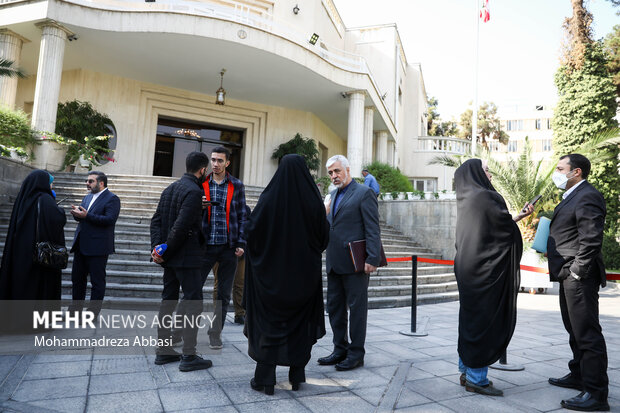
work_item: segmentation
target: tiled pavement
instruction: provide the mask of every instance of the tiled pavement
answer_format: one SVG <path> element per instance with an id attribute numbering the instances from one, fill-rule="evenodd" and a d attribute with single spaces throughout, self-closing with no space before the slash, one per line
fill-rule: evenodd
<path id="1" fill-rule="evenodd" d="M 458 314 L 458 302 L 421 306 L 418 310 L 418 320 L 428 318 L 427 337 L 410 337 L 399 334 L 399 330 L 409 330 L 410 308 L 371 310 L 369 314 L 365 366 L 350 372 L 338 372 L 332 367 L 317 366 L 316 358 L 329 354 L 331 347 L 330 333 L 317 343 L 306 371 L 307 381 L 298 392 L 292 392 L 287 379 L 287 368 L 278 368 L 278 382 L 274 397 L 250 390 L 249 381 L 253 373 L 254 363 L 247 355 L 247 344 L 240 326 L 228 323 L 224 331 L 224 348 L 220 354 L 210 356 L 215 364 L 210 370 L 181 373 L 176 363 L 163 366 L 154 366 L 152 355 L 107 355 L 91 350 L 79 355 L 44 354 L 0 357 L 0 411 L 37 412 L 172 412 L 182 411 L 224 413 L 233 412 L 388 412 L 517 412 L 560 411 L 560 400 L 575 395 L 577 391 L 549 386 L 546 378 L 565 375 L 569 353 L 567 338 L 560 318 L 557 293 L 531 295 L 520 293 L 518 301 L 519 308 L 517 329 L 508 351 L 508 362 L 525 366 L 525 371 L 513 372 L 490 370 L 490 376 L 497 387 L 504 390 L 505 397 L 494 398 L 468 393 L 458 383 L 456 347 Z M 601 292 L 601 320 L 609 351 L 610 404 L 613 411 L 620 411 L 620 290 L 607 288 Z"/>

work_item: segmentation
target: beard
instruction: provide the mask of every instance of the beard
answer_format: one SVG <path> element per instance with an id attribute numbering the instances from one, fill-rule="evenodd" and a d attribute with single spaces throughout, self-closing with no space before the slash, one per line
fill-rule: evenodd
<path id="1" fill-rule="evenodd" d="M 345 171 L 345 173 L 344 180 L 341 180 L 339 184 L 334 184 L 334 185 L 337 189 L 341 189 L 345 186 L 344 182 L 348 181 L 349 179 L 350 174 L 349 173 Z"/>

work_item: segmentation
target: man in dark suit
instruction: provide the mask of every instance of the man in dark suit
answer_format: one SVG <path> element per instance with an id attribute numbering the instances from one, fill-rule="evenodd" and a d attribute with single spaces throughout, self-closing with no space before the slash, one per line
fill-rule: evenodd
<path id="1" fill-rule="evenodd" d="M 72 310 L 82 310 L 86 294 L 87 276 L 89 273 L 92 284 L 89 310 L 98 316 L 105 293 L 106 281 L 106 267 L 109 254 L 114 253 L 114 234 L 115 224 L 119 215 L 121 206 L 119 198 L 107 189 L 107 177 L 103 172 L 93 171 L 88 174 L 86 184 L 89 194 L 84 197 L 80 206 L 71 205 L 71 213 L 78 223 L 71 252 L 75 253 L 72 269 L 73 299 Z"/>
<path id="2" fill-rule="evenodd" d="M 606 286 L 606 275 L 601 252 L 606 209 L 603 195 L 586 181 L 592 166 L 587 158 L 578 154 L 571 154 L 561 157 L 552 178 L 555 184 L 561 189 L 566 189 L 562 200 L 554 210 L 547 247 L 551 281 L 560 281 L 560 306 L 563 323 L 569 335 L 569 342 L 573 355 L 568 364 L 570 373 L 561 378 L 550 378 L 549 383 L 556 386 L 572 388 L 582 391 L 579 395 L 561 402 L 562 407 L 573 410 L 586 411 L 608 411 L 608 386 L 606 345 L 599 322 L 598 294 L 599 286 Z"/>
<path id="3" fill-rule="evenodd" d="M 318 359 L 320 365 L 335 365 L 337 370 L 350 370 L 364 365 L 364 347 L 367 323 L 369 274 L 377 269 L 380 262 L 381 245 L 378 206 L 377 199 L 373 190 L 352 180 L 348 159 L 341 155 L 336 155 L 328 160 L 326 167 L 333 183 L 338 189 L 331 193 L 331 204 L 326 208 L 330 228 L 326 270 L 328 276 L 327 309 L 333 334 L 334 349 L 331 355 Z M 349 250 L 349 242 L 366 239 L 367 255 L 364 271 L 356 273 Z M 349 332 L 351 343 L 347 341 L 347 306 L 349 310 Z"/>

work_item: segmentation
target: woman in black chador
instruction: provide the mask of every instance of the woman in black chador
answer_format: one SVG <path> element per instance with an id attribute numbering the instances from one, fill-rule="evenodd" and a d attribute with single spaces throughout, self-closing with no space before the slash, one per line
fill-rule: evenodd
<path id="1" fill-rule="evenodd" d="M 61 300 L 61 270 L 44 268 L 34 263 L 33 259 L 36 241 L 51 241 L 58 245 L 65 245 L 64 228 L 66 221 L 65 213 L 56 204 L 51 187 L 53 178 L 48 172 L 41 170 L 35 170 L 28 175 L 24 181 L 14 204 L 4 248 L 0 270 L 0 300 Z M 36 239 L 37 218 L 39 223 L 39 238 Z M 30 315 L 30 325 L 32 322 L 32 315 Z"/>
<path id="2" fill-rule="evenodd" d="M 244 297 L 246 312 L 246 333 L 249 343 L 248 353 L 257 363 L 254 377 L 251 381 L 251 388 L 272 395 L 274 391 L 276 365 L 290 366 L 289 377 L 293 390 L 297 390 L 300 383 L 305 382 L 304 369 L 310 358 L 312 346 L 325 334 L 323 296 L 322 291 L 322 254 L 328 243 L 328 225 L 324 206 L 319 192 L 302 157 L 298 155 L 287 155 L 282 160 L 277 171 L 261 196 L 250 218 L 248 226 L 247 263 Z"/>
<path id="3" fill-rule="evenodd" d="M 479 159 L 469 159 L 455 171 L 455 181 L 457 200 L 457 218 L 455 272 L 459 291 L 460 312 L 458 345 L 460 381 L 468 391 L 494 396 L 501 396 L 503 392 L 495 388 L 487 378 L 488 366 L 497 361 L 508 346 L 516 325 L 516 301 L 520 280 L 519 265 L 522 253 L 521 235 L 516 222 L 533 212 L 533 206 L 527 206 L 527 212 L 512 217 L 503 198 L 493 187 L 487 165 Z"/>

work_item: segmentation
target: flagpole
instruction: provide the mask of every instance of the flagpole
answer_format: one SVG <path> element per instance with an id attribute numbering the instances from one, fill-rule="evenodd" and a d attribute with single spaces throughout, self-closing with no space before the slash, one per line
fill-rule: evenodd
<path id="1" fill-rule="evenodd" d="M 478 76 L 479 32 L 480 17 L 479 14 L 479 0 L 474 0 L 475 6 L 476 31 L 474 49 L 474 79 L 473 83 L 474 91 L 474 95 L 472 115 L 472 132 L 471 149 L 472 155 L 476 155 L 477 137 L 478 96 Z"/>

